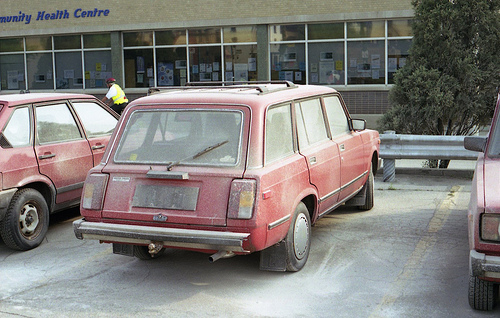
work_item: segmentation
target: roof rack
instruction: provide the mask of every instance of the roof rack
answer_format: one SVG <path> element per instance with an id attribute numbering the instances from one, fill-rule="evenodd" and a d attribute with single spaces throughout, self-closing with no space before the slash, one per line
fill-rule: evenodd
<path id="1" fill-rule="evenodd" d="M 276 91 L 276 89 L 271 91 L 263 85 L 268 84 L 282 84 L 286 85 L 285 89 L 294 88 L 298 87 L 291 81 L 246 81 L 230 82 L 216 81 L 214 82 L 189 82 L 184 85 L 186 86 L 164 87 L 152 87 L 148 89 L 148 95 L 152 95 L 164 91 L 174 91 L 196 89 L 200 89 L 200 87 L 207 89 L 219 89 L 222 87 L 230 89 L 255 89 L 262 93 L 266 93 Z"/>

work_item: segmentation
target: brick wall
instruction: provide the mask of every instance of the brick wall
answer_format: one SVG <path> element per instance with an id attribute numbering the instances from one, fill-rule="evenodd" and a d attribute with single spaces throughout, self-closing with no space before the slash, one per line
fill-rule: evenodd
<path id="1" fill-rule="evenodd" d="M 386 112 L 389 108 L 388 97 L 388 91 L 345 91 L 343 92 L 339 90 L 342 95 L 350 113 L 353 114 L 382 114 Z"/>

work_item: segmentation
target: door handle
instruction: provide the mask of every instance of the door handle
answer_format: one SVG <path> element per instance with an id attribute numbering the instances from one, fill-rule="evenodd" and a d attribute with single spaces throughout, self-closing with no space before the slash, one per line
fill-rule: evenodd
<path id="1" fill-rule="evenodd" d="M 56 155 L 51 153 L 47 153 L 43 155 L 41 155 L 38 157 L 40 160 L 52 158 L 56 156 Z"/>
<path id="2" fill-rule="evenodd" d="M 315 156 L 312 157 L 311 158 L 310 156 L 309 161 L 311 165 L 316 164 L 317 160 Z"/>
<path id="3" fill-rule="evenodd" d="M 105 145 L 99 144 L 100 145 L 95 145 L 90 148 L 93 150 L 101 149 L 105 147 Z"/>

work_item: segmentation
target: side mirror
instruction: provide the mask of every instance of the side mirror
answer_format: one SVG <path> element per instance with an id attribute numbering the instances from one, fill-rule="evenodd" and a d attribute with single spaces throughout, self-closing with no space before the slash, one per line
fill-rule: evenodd
<path id="1" fill-rule="evenodd" d="M 487 137 L 468 136 L 464 138 L 464 148 L 468 150 L 479 152 L 484 152 L 485 150 L 486 145 Z"/>
<path id="2" fill-rule="evenodd" d="M 351 119 L 352 129 L 358 131 L 367 129 L 366 128 L 366 121 L 362 119 Z"/>

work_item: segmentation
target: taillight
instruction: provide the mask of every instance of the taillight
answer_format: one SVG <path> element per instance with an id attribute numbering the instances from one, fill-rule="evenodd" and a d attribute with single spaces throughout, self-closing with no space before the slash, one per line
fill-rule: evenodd
<path id="1" fill-rule="evenodd" d="M 228 208 L 228 218 L 235 219 L 248 219 L 252 218 L 255 201 L 256 184 L 256 180 L 233 180 L 231 186 Z"/>
<path id="2" fill-rule="evenodd" d="M 491 241 L 500 241 L 500 215 L 494 214 L 485 214 L 482 216 L 481 223 L 481 236 L 482 240 Z"/>
<path id="3" fill-rule="evenodd" d="M 104 174 L 92 174 L 87 177 L 85 182 L 83 191 L 82 200 L 82 208 L 92 210 L 101 210 L 103 203 L 104 195 L 108 179 L 108 175 Z"/>

